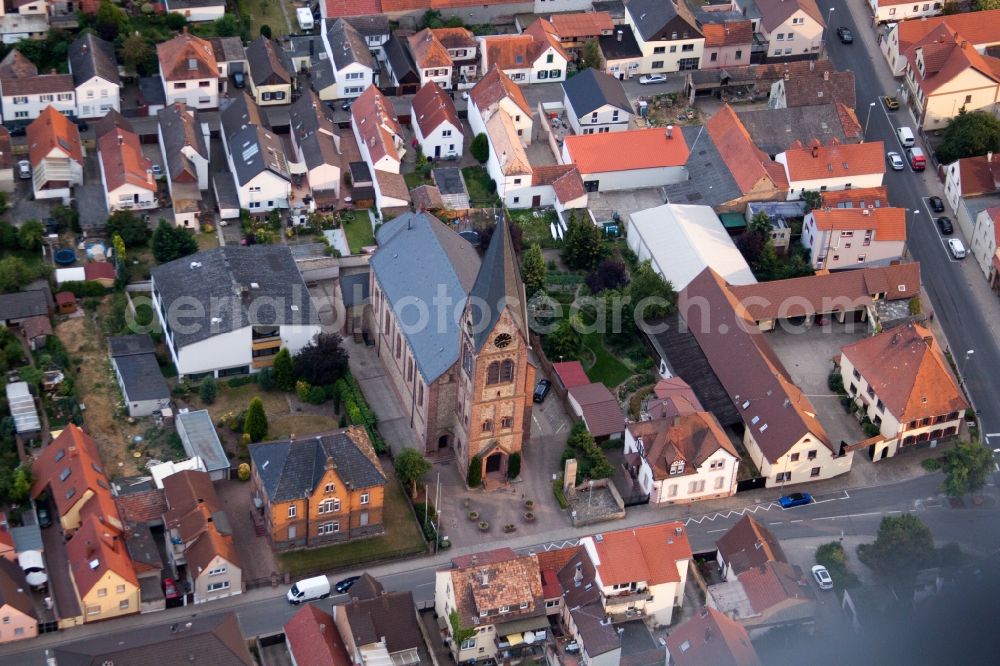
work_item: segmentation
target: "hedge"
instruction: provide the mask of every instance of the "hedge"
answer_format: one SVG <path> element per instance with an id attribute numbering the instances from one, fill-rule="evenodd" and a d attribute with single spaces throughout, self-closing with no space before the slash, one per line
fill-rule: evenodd
<path id="1" fill-rule="evenodd" d="M 334 389 L 350 423 L 354 425 L 364 426 L 368 433 L 376 452 L 380 454 L 387 452 L 387 447 L 383 439 L 376 429 L 377 419 L 365 399 L 355 378 L 350 373 L 336 382 Z"/>

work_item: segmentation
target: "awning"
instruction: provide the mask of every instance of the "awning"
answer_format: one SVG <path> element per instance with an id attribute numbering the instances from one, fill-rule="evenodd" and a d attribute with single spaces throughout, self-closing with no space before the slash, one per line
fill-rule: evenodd
<path id="1" fill-rule="evenodd" d="M 505 623 L 496 625 L 496 631 L 498 635 L 522 634 L 528 631 L 543 630 L 547 630 L 549 626 L 549 622 L 547 616 L 543 614 L 539 616 L 522 618 Z"/>
<path id="2" fill-rule="evenodd" d="M 516 633 L 505 636 L 506 641 L 509 643 L 510 647 L 513 647 L 521 644 L 524 642 L 521 633 Z"/>

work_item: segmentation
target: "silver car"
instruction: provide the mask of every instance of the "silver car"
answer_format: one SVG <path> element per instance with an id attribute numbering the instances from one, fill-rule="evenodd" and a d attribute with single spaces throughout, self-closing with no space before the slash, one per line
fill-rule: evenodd
<path id="1" fill-rule="evenodd" d="M 811 570 L 814 578 L 819 588 L 823 590 L 828 590 L 833 589 L 833 581 L 826 567 L 819 565 L 814 565 Z"/>
<path id="2" fill-rule="evenodd" d="M 887 152 L 887 159 L 892 169 L 896 171 L 900 171 L 905 169 L 905 163 L 903 159 L 899 153 L 895 152 Z"/>
<path id="3" fill-rule="evenodd" d="M 659 83 L 663 83 L 667 81 L 667 77 L 662 74 L 649 74 L 643 75 L 639 78 L 639 83 L 643 85 Z"/>

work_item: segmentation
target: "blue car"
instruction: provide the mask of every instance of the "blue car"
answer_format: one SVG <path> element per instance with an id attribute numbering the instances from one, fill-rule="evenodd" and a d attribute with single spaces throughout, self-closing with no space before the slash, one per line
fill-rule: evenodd
<path id="1" fill-rule="evenodd" d="M 794 493 L 780 497 L 778 501 L 782 508 L 786 509 L 811 503 L 813 500 L 809 493 Z"/>

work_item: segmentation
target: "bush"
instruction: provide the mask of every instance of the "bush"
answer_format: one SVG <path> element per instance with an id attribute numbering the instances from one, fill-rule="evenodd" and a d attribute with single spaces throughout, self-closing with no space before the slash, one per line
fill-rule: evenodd
<path id="1" fill-rule="evenodd" d="M 63 291 L 72 293 L 78 298 L 98 298 L 104 296 L 109 290 L 97 282 L 71 281 L 67 281 L 59 285 L 59 291 Z"/>
<path id="2" fill-rule="evenodd" d="M 297 381 L 295 386 L 297 398 L 305 403 L 308 399 L 308 395 L 312 387 L 309 383 L 303 380 Z"/>
<path id="3" fill-rule="evenodd" d="M 482 461 L 478 455 L 472 457 L 468 468 L 467 479 L 467 485 L 471 488 L 476 488 L 480 486 L 482 482 Z"/>
<path id="4" fill-rule="evenodd" d="M 563 490 L 563 478 L 559 477 L 552 482 L 552 485 L 555 498 L 561 509 L 566 509 L 569 505 Z"/>
<path id="5" fill-rule="evenodd" d="M 243 428 L 244 434 L 249 436 L 252 442 L 259 442 L 267 435 L 268 423 L 263 404 L 259 397 L 255 397 L 250 403 L 244 419 Z"/>
<path id="6" fill-rule="evenodd" d="M 483 133 L 480 133 L 475 136 L 470 144 L 470 152 L 475 159 L 482 164 L 486 162 L 489 158 L 489 145 L 487 136 Z"/>
<path id="7" fill-rule="evenodd" d="M 238 468 L 238 471 L 237 475 L 239 480 L 244 482 L 249 480 L 251 476 L 251 469 L 249 464 L 245 463 L 241 463 Z"/>
<path id="8" fill-rule="evenodd" d="M 256 382 L 256 375 L 240 375 L 228 379 L 226 383 L 229 388 L 236 388 Z"/>
<path id="9" fill-rule="evenodd" d="M 843 379 L 840 373 L 836 372 L 833 372 L 828 375 L 828 389 L 839 395 L 845 394 L 845 389 Z"/>
<path id="10" fill-rule="evenodd" d="M 283 391 L 289 391 L 295 389 L 295 377 L 292 356 L 287 348 L 282 348 L 275 357 L 273 363 L 273 369 L 274 377 L 277 387 Z"/>
<path id="11" fill-rule="evenodd" d="M 209 376 L 202 380 L 199 390 L 199 397 L 205 404 L 210 405 L 215 402 L 217 395 L 217 382 L 213 377 Z"/>
<path id="12" fill-rule="evenodd" d="M 923 469 L 929 472 L 933 472 L 938 471 L 942 468 L 942 464 L 939 459 L 935 458 L 930 458 L 923 460 L 920 464 Z"/>
<path id="13" fill-rule="evenodd" d="M 517 452 L 510 454 L 508 461 L 507 477 L 510 479 L 515 479 L 520 475 L 521 461 L 521 454 Z"/>
<path id="14" fill-rule="evenodd" d="M 261 389 L 267 391 L 272 391 L 276 386 L 276 381 L 274 375 L 273 369 L 269 367 L 265 367 L 257 373 L 257 382 Z"/>
<path id="15" fill-rule="evenodd" d="M 827 568 L 835 586 L 839 589 L 853 588 L 860 586 L 860 580 L 847 567 L 847 555 L 841 543 L 837 542 L 829 542 L 820 546 L 817 550 L 815 558 L 817 563 Z"/>
<path id="16" fill-rule="evenodd" d="M 437 516 L 435 508 L 425 503 L 417 503 L 413 505 L 416 516 L 424 536 L 425 540 L 429 542 L 435 540 L 435 532 L 432 523 L 436 522 Z"/>

